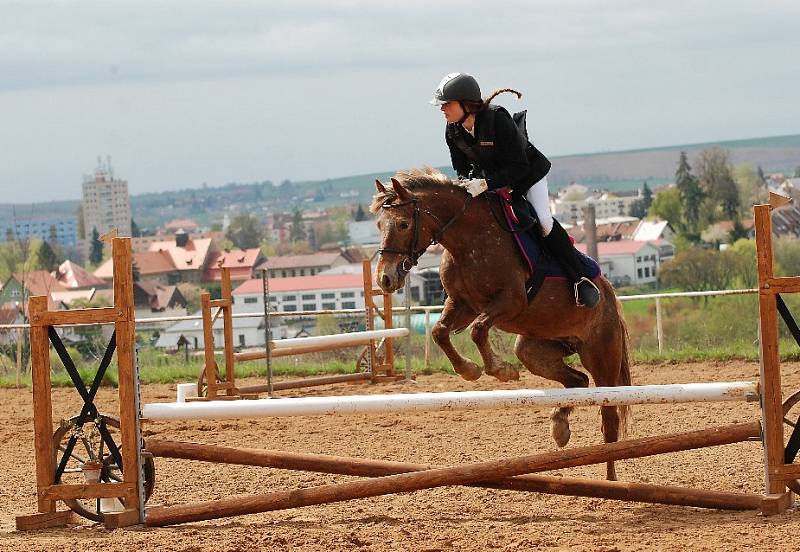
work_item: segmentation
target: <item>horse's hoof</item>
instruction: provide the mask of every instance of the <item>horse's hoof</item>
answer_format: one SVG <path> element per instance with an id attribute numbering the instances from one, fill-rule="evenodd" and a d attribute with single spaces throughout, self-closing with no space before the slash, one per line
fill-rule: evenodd
<path id="1" fill-rule="evenodd" d="M 466 361 L 462 366 L 458 367 L 454 367 L 455 371 L 464 379 L 468 381 L 473 381 L 479 379 L 482 373 L 482 368 L 475 363 L 471 361 Z"/>
<path id="2" fill-rule="evenodd" d="M 561 412 L 556 412 L 550 415 L 551 420 L 550 429 L 551 435 L 556 444 L 560 448 L 565 447 L 568 443 L 571 435 L 571 431 L 568 422 L 567 415 Z"/>
<path id="3" fill-rule="evenodd" d="M 519 371 L 511 365 L 507 363 L 503 362 L 498 369 L 490 374 L 496 377 L 500 382 L 516 381 L 520 379 Z"/>

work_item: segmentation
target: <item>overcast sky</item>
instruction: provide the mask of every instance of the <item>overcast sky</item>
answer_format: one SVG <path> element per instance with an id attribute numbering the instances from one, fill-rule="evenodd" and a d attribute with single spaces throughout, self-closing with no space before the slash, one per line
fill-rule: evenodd
<path id="1" fill-rule="evenodd" d="M 528 108 L 531 138 L 546 154 L 555 155 L 800 133 L 800 74 L 796 66 L 800 43 L 800 1 L 627 1 L 525 0 L 516 2 L 379 0 L 353 1 L 97 1 L 0 1 L 0 203 L 79 198 L 82 175 L 93 171 L 98 155 L 110 155 L 117 175 L 128 180 L 131 194 L 239 182 L 318 179 L 450 162 L 443 142 L 444 118 L 427 102 L 443 74 L 455 71 L 472 72 L 486 92 L 495 87 L 515 87 L 525 94 L 520 102 L 505 94 L 500 102 L 514 110 Z"/>

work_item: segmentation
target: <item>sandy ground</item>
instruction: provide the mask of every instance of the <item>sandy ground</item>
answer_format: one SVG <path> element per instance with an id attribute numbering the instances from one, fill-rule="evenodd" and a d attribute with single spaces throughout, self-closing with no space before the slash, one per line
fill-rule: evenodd
<path id="1" fill-rule="evenodd" d="M 30 391 L 0 390 L 0 551 L 163 550 L 167 551 L 266 550 L 559 550 L 590 551 L 665 550 L 800 550 L 800 515 L 792 513 L 765 518 L 755 512 L 732 512 L 454 487 L 160 529 L 131 529 L 108 531 L 88 521 L 68 528 L 28 534 L 14 532 L 14 514 L 34 511 L 35 491 Z M 555 449 L 548 433 L 547 410 L 511 410 L 245 420 L 239 421 L 154 423 L 147 426 L 145 434 L 180 440 L 410 461 L 446 465 L 520 455 Z M 730 491 L 760 492 L 762 488 L 762 452 L 758 443 L 745 443 L 618 463 L 621 480 L 693 486 Z M 347 480 L 343 477 L 157 459 L 157 484 L 150 504 L 171 504 Z M 635 406 L 632 438 L 753 420 L 759 413 L 755 404 L 725 403 L 705 405 Z M 633 379 L 638 384 L 757 379 L 758 367 L 755 363 L 732 362 L 708 364 L 634 366 Z M 526 373 L 517 384 L 500 384 L 486 377 L 473 383 L 442 375 L 420 377 L 417 383 L 374 386 L 341 385 L 296 394 L 386 393 L 547 386 L 544 381 Z M 572 447 L 600 442 L 598 409 L 585 407 L 572 415 Z M 80 405 L 75 391 L 58 390 L 54 392 L 55 420 L 77 414 Z M 174 386 L 154 385 L 142 389 L 144 402 L 174 400 Z M 800 388 L 799 364 L 785 364 L 785 390 Z M 603 477 L 602 465 L 561 471 L 565 475 Z M 115 391 L 103 389 L 97 403 L 112 413 L 115 408 Z"/>

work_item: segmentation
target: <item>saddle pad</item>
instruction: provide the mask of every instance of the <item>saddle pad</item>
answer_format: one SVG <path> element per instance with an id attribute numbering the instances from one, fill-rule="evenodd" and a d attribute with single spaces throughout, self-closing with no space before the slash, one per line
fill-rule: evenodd
<path id="1" fill-rule="evenodd" d="M 566 278 L 566 275 L 558 262 L 544 250 L 540 241 L 532 236 L 530 232 L 539 232 L 538 225 L 530 231 L 518 231 L 521 227 L 518 218 L 514 213 L 509 192 L 500 189 L 497 193 L 508 227 L 514 230 L 513 235 L 522 256 L 525 260 L 531 273 L 531 279 Z M 584 274 L 592 280 L 601 274 L 600 265 L 593 259 L 579 252 L 577 252 L 584 266 Z"/>

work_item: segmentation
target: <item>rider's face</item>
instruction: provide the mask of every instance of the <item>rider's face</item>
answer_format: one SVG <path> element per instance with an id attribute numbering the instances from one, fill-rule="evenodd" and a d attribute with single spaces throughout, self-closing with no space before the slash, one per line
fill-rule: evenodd
<path id="1" fill-rule="evenodd" d="M 457 123 L 463 118 L 464 112 L 459 101 L 450 101 L 443 104 L 440 108 L 444 115 L 447 123 Z"/>

